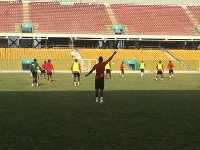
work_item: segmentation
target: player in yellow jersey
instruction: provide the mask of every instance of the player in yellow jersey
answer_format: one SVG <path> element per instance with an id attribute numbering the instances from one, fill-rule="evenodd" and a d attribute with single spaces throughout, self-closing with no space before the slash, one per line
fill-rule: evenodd
<path id="1" fill-rule="evenodd" d="M 164 68 L 162 63 L 161 62 L 160 60 L 159 62 L 156 66 L 157 70 L 156 79 L 155 80 L 159 79 L 158 78 L 158 75 L 161 75 L 161 80 L 163 80 L 163 76 Z"/>
<path id="2" fill-rule="evenodd" d="M 106 73 L 106 79 L 108 79 L 107 76 L 108 74 L 111 80 L 112 79 L 111 74 L 111 64 L 112 63 L 108 62 L 105 67 Z"/>
<path id="3" fill-rule="evenodd" d="M 144 74 L 145 65 L 146 64 L 142 61 L 140 65 L 140 71 L 141 69 L 140 77 L 142 78 Z"/>
<path id="4" fill-rule="evenodd" d="M 73 76 L 74 86 L 79 85 L 80 85 L 80 80 L 81 66 L 79 62 L 78 63 L 78 59 L 75 59 L 75 62 L 72 64 L 71 69 Z M 78 78 L 78 82 L 77 83 L 76 78 Z"/>

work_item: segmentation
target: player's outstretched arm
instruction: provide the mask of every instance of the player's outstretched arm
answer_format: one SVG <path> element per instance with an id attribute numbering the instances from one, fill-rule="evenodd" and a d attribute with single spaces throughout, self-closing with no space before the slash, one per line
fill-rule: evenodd
<path id="1" fill-rule="evenodd" d="M 94 70 L 93 68 L 89 71 L 90 72 L 86 74 L 85 77 L 86 77 L 91 74 Z"/>
<path id="2" fill-rule="evenodd" d="M 106 62 L 110 62 L 114 56 L 117 52 L 116 49 L 111 56 Z"/>

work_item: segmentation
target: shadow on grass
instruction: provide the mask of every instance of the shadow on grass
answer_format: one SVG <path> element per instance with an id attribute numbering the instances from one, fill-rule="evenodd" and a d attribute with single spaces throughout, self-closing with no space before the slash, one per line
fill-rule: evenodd
<path id="1" fill-rule="evenodd" d="M 0 125 L 0 149 L 104 149 L 167 149 L 198 149 L 200 144 L 199 137 L 200 133 L 199 129 L 200 119 L 200 95 L 199 91 L 133 91 L 105 91 L 104 96 L 104 104 L 95 103 L 95 91 L 74 91 L 58 92 L 54 91 L 32 92 L 0 92 L 0 114 L 1 118 Z"/>

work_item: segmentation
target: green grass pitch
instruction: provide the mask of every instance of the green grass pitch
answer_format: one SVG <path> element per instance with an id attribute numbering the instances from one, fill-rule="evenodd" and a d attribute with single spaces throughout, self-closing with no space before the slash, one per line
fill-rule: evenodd
<path id="1" fill-rule="evenodd" d="M 155 81 L 155 73 L 144 74 L 144 78 L 139 78 L 139 74 L 125 74 L 125 77 L 121 78 L 117 74 L 113 74 L 113 80 L 105 79 L 104 104 L 95 103 L 94 80 L 94 73 L 87 77 L 81 76 L 81 86 L 73 87 L 72 75 L 68 74 L 54 73 L 53 79 L 53 83 L 47 83 L 47 79 L 39 78 L 39 87 L 31 87 L 32 79 L 29 73 L 25 74 L 10 74 L 0 73 L 0 149 L 5 150 L 24 150 L 33 149 L 31 150 L 46 149 L 50 150 L 61 149 L 66 150 L 70 149 L 85 150 L 130 150 L 134 149 L 147 150 L 196 150 L 200 149 L 200 74 L 175 74 L 173 79 L 169 79 L 168 74 L 164 74 L 164 80 Z"/>

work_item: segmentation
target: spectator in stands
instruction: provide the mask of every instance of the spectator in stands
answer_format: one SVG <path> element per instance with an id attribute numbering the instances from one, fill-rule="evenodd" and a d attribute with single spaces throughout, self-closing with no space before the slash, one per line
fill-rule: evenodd
<path id="1" fill-rule="evenodd" d="M 163 80 L 163 77 L 164 69 L 163 65 L 160 60 L 159 62 L 156 66 L 157 70 L 156 79 L 155 80 L 159 79 L 158 78 L 158 75 L 161 75 L 161 80 Z"/>
<path id="2" fill-rule="evenodd" d="M 123 77 L 124 75 L 124 64 L 122 60 L 122 63 L 120 65 L 120 71 L 121 69 L 120 77 Z"/>
<path id="3" fill-rule="evenodd" d="M 168 66 L 167 66 L 169 70 L 169 77 L 172 78 L 173 76 L 173 67 L 174 67 L 172 62 L 170 61 L 169 60 Z"/>
<path id="4" fill-rule="evenodd" d="M 85 75 L 85 77 L 86 77 L 91 74 L 95 69 L 96 71 L 95 81 L 96 97 L 96 102 L 99 102 L 99 91 L 100 93 L 100 103 L 103 103 L 104 102 L 103 99 L 104 82 L 104 77 L 105 65 L 110 61 L 111 61 L 114 56 L 117 52 L 115 51 L 111 56 L 109 59 L 104 62 L 103 63 L 103 58 L 101 55 L 98 60 L 99 60 L 99 63 L 94 65 L 93 67 L 88 74 Z"/>
<path id="5" fill-rule="evenodd" d="M 46 62 L 45 60 L 41 67 L 41 71 L 40 69 L 41 72 L 40 77 L 43 73 L 44 74 L 44 78 L 47 78 L 45 77 L 46 73 Z"/>
<path id="6" fill-rule="evenodd" d="M 112 79 L 111 76 L 111 64 L 112 63 L 108 62 L 105 67 L 106 71 L 106 79 L 108 79 L 107 76 L 108 74 L 111 80 Z"/>
<path id="7" fill-rule="evenodd" d="M 48 60 L 48 64 L 47 62 L 46 67 L 47 72 L 48 82 L 52 82 L 52 72 L 54 69 L 53 64 L 51 64 L 51 60 Z"/>
<path id="8" fill-rule="evenodd" d="M 142 78 L 144 73 L 145 65 L 146 64 L 142 61 L 140 64 L 140 68 L 141 72 L 140 77 Z"/>
<path id="9" fill-rule="evenodd" d="M 79 64 L 78 59 L 75 59 L 75 62 L 72 64 L 71 69 L 73 76 L 74 86 L 80 85 L 80 81 L 81 67 L 80 62 Z M 77 83 L 76 78 L 78 78 L 78 82 Z"/>
<path id="10" fill-rule="evenodd" d="M 40 64 L 38 64 L 36 59 L 34 59 L 34 63 L 33 61 L 29 67 L 30 70 L 32 74 L 33 80 L 33 82 L 31 86 L 33 87 L 34 85 L 39 86 L 38 82 L 37 81 L 37 70 L 40 69 L 41 69 L 39 65 Z"/>

